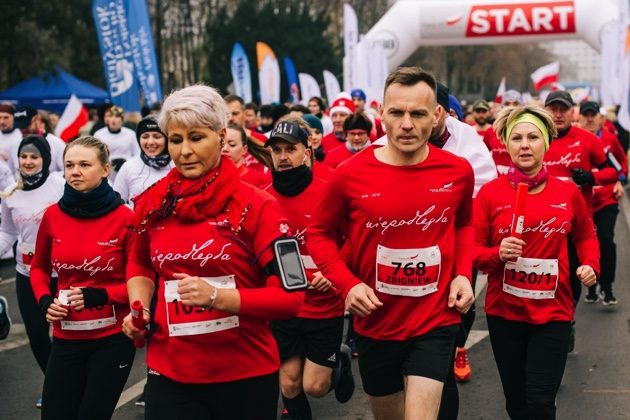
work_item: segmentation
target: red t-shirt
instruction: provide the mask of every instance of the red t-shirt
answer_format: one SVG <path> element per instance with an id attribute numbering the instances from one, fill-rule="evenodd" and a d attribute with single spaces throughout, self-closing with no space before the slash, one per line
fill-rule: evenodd
<path id="1" fill-rule="evenodd" d="M 627 178 L 628 168 L 627 157 L 616 136 L 608 130 L 602 130 L 600 140 L 604 148 L 605 153 L 611 152 L 622 167 L 622 172 Z M 615 183 L 611 183 L 606 185 L 596 185 L 593 189 L 593 210 L 596 212 L 607 206 L 618 204 L 618 200 L 615 198 L 613 190 Z"/>
<path id="2" fill-rule="evenodd" d="M 256 187 L 261 188 L 267 185 L 271 182 L 271 177 L 269 174 L 269 172 L 265 173 L 259 171 L 248 167 L 244 164 L 239 167 L 239 173 L 241 180 L 247 183 Z"/>
<path id="3" fill-rule="evenodd" d="M 596 168 L 604 168 L 593 173 L 596 184 L 604 185 L 616 182 L 617 174 L 613 167 L 604 167 L 607 161 L 602 144 L 595 135 L 585 130 L 572 126 L 566 135 L 552 140 L 549 148 L 544 157 L 544 163 L 550 174 L 564 181 L 572 182 L 572 170 L 579 169 L 586 171 L 592 171 Z M 593 208 L 592 186 L 584 185 L 579 188 L 585 200 L 590 213 L 592 214 Z"/>
<path id="4" fill-rule="evenodd" d="M 313 164 L 312 170 L 314 178 L 318 178 L 327 182 L 331 177 L 334 171 L 331 167 L 327 165 L 322 162 L 315 160 Z"/>
<path id="5" fill-rule="evenodd" d="M 45 295 L 51 295 L 50 286 L 51 272 L 56 271 L 58 275 L 58 290 L 69 290 L 70 286 L 104 288 L 108 295 L 108 301 L 106 305 L 77 312 L 70 309 L 68 316 L 62 321 L 53 323 L 53 335 L 58 338 L 75 340 L 94 339 L 121 333 L 122 320 L 129 312 L 129 307 L 126 284 L 126 269 L 127 255 L 138 238 L 128 228 L 133 216 L 132 210 L 123 205 L 101 217 L 90 219 L 77 219 L 63 212 L 56 204 L 47 209 L 43 216 L 36 240 L 36 250 L 32 263 L 30 275 L 33 291 L 38 302 Z"/>
<path id="6" fill-rule="evenodd" d="M 288 224 L 275 199 L 268 194 L 242 181 L 237 192 L 247 198 L 251 206 L 245 216 L 239 233 L 235 234 L 230 227 L 225 212 L 198 223 L 183 223 L 173 216 L 154 222 L 140 238 L 130 257 L 130 275 L 146 276 L 153 271 L 158 274 L 157 303 L 154 313 L 155 326 L 147 352 L 147 366 L 175 381 L 186 383 L 212 383 L 233 381 L 272 373 L 278 370 L 280 364 L 277 346 L 269 328 L 269 319 L 293 317 L 302 301 L 302 293 L 285 293 L 279 286 L 277 282 L 270 284 L 262 268 L 272 260 L 272 242 L 288 233 Z M 173 273 L 185 273 L 202 278 L 219 288 L 239 289 L 241 300 L 240 314 L 183 306 L 180 301 Z M 295 305 L 288 315 L 286 308 Z"/>
<path id="7" fill-rule="evenodd" d="M 344 143 L 327 153 L 323 163 L 334 169 L 340 164 L 346 160 L 354 156 L 357 153 L 353 153 L 348 150 L 345 143 Z"/>
<path id="8" fill-rule="evenodd" d="M 326 158 L 325 156 L 324 163 L 328 158 L 328 153 L 339 146 L 345 144 L 345 139 L 339 140 L 335 135 L 334 131 L 333 131 L 323 137 L 322 140 L 321 146 L 326 153 Z"/>
<path id="9" fill-rule="evenodd" d="M 306 245 L 306 227 L 310 223 L 314 209 L 320 201 L 327 183 L 314 177 L 312 183 L 299 195 L 292 197 L 285 196 L 276 191 L 271 185 L 264 190 L 275 197 L 289 220 L 294 236 L 298 239 L 305 268 L 313 273 L 319 271 L 308 252 Z M 340 295 L 332 289 L 324 293 L 313 290 L 306 290 L 304 303 L 300 309 L 297 317 L 320 319 L 343 316 L 344 310 L 344 302 Z"/>
<path id="10" fill-rule="evenodd" d="M 509 320 L 538 324 L 554 321 L 569 321 L 573 319 L 574 309 L 569 273 L 567 238 L 570 234 L 576 246 L 581 263 L 591 267 L 599 273 L 599 247 L 592 220 L 583 198 L 576 186 L 550 176 L 542 192 L 528 196 L 525 206 L 522 238 L 525 243 L 522 255 L 515 263 L 503 263 L 499 257 L 499 247 L 502 239 L 510 235 L 516 191 L 505 177 L 498 178 L 483 186 L 476 197 L 474 211 L 475 241 L 475 267 L 488 273 L 488 288 L 486 294 L 485 310 L 488 314 Z"/>
<path id="11" fill-rule="evenodd" d="M 496 166 L 498 175 L 502 176 L 506 174 L 511 164 L 511 158 L 507 150 L 505 145 L 497 135 L 492 126 L 484 133 L 483 140 L 491 153 Z"/>
<path id="12" fill-rule="evenodd" d="M 269 168 L 259 161 L 249 153 L 246 153 L 243 158 L 243 162 L 242 165 L 248 168 L 256 171 L 262 173 L 267 173 L 269 172 Z"/>
<path id="13" fill-rule="evenodd" d="M 355 317 L 355 328 L 359 334 L 382 340 L 403 340 L 424 334 L 438 327 L 461 323 L 460 314 L 454 309 L 448 309 L 447 304 L 451 281 L 457 274 L 471 278 L 473 238 L 472 221 L 472 198 L 474 179 L 472 168 L 467 161 L 448 152 L 430 146 L 428 157 L 420 164 L 409 166 L 394 166 L 378 161 L 374 154 L 375 147 L 369 147 L 336 169 L 307 229 L 308 248 L 316 264 L 345 297 L 354 285 L 364 282 L 372 288 L 384 305 L 365 318 Z M 348 239 L 350 267 L 340 254 L 338 244 L 346 234 Z"/>
<path id="14" fill-rule="evenodd" d="M 475 124 L 473 126 L 479 135 L 480 137 L 484 138 L 485 135 L 488 130 L 492 129 L 492 125 L 488 125 L 487 128 L 483 129 L 481 129 L 479 125 Z"/>

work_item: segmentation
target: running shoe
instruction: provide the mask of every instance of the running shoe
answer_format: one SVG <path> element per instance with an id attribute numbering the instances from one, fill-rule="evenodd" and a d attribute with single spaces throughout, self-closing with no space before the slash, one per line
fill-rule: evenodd
<path id="1" fill-rule="evenodd" d="M 348 339 L 346 343 L 347 347 L 349 347 L 350 351 L 351 358 L 357 358 L 358 356 L 358 352 L 357 348 L 356 341 L 352 339 Z"/>
<path id="2" fill-rule="evenodd" d="M 337 355 L 337 367 L 333 368 L 338 372 L 334 372 L 333 375 L 338 375 L 336 382 L 335 380 L 336 385 L 334 389 L 335 393 L 335 397 L 340 403 L 344 403 L 350 400 L 354 392 L 355 386 L 354 380 L 351 368 L 351 353 L 350 348 L 346 345 L 342 344 Z"/>
<path id="3" fill-rule="evenodd" d="M 617 299 L 614 297 L 615 296 L 611 294 L 604 297 L 603 304 L 605 306 L 613 305 L 617 305 L 618 303 Z"/>
<path id="4" fill-rule="evenodd" d="M 8 302 L 4 296 L 0 296 L 0 340 L 6 339 L 9 333 L 12 324 L 8 312 Z"/>
<path id="5" fill-rule="evenodd" d="M 575 332 L 576 334 L 575 325 L 575 321 L 571 321 L 571 329 L 570 333 L 568 349 L 567 352 L 570 353 L 574 351 L 575 345 Z"/>
<path id="6" fill-rule="evenodd" d="M 455 357 L 454 370 L 454 374 L 456 382 L 466 382 L 470 380 L 471 376 L 471 367 L 467 356 L 467 352 L 465 348 L 457 348 L 457 352 Z"/>
<path id="7" fill-rule="evenodd" d="M 41 397 L 37 400 L 36 404 L 36 408 L 41 409 L 42 407 L 42 399 Z"/>
<path id="8" fill-rule="evenodd" d="M 145 397 L 144 390 L 141 395 L 139 397 L 135 402 L 134 404 L 137 406 L 145 407 Z"/>
<path id="9" fill-rule="evenodd" d="M 600 300 L 598 295 L 593 289 L 592 292 L 589 288 L 589 291 L 585 297 L 584 299 L 585 303 L 593 304 L 598 302 Z"/>

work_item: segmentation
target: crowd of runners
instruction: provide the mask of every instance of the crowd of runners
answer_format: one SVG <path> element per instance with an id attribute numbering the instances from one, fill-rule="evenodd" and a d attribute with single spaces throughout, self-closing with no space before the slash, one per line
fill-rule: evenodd
<path id="1" fill-rule="evenodd" d="M 16 259 L 16 295 L 31 349 L 45 379 L 39 406 L 43 419 L 110 419 L 129 375 L 137 348 L 146 343 L 147 383 L 140 401 L 147 419 L 199 418 L 218 419 L 313 419 L 309 400 L 333 392 L 338 403 L 350 401 L 359 377 L 375 419 L 457 419 L 458 411 L 457 383 L 474 378 L 464 345 L 475 319 L 475 281 L 482 272 L 488 275 L 485 309 L 492 348 L 505 397 L 506 414 L 512 419 L 555 419 L 557 394 L 578 328 L 573 317 L 584 286 L 586 304 L 618 305 L 613 289 L 616 261 L 614 227 L 627 176 L 628 132 L 615 122 L 614 113 L 589 100 L 578 103 L 562 89 L 526 105 L 518 91 L 507 91 L 500 104 L 479 99 L 470 104 L 460 103 L 447 86 L 419 67 L 405 67 L 388 75 L 382 103 L 368 103 L 361 88 L 339 94 L 328 108 L 323 98 L 311 98 L 307 105 L 256 105 L 231 94 L 223 97 L 213 88 L 197 84 L 174 92 L 129 129 L 123 108 L 102 105 L 78 138 L 66 143 L 54 135 L 49 114 L 29 107 L 0 104 L 0 255 Z M 292 280 L 282 265 L 281 239 L 295 237 L 307 284 L 296 292 L 286 285 Z M 0 340 L 11 334 L 6 298 L 0 296 Z M 352 358 L 358 358 L 359 372 L 352 373 Z"/>

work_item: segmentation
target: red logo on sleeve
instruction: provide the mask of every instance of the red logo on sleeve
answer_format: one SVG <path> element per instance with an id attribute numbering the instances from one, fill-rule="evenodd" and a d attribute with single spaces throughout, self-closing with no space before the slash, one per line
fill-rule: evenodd
<path id="1" fill-rule="evenodd" d="M 478 5 L 472 6 L 468 20 L 466 32 L 466 37 L 512 36 L 517 35 L 542 34 L 575 33 L 575 10 L 574 1 L 558 1 L 551 4 L 539 3 L 527 3 Z"/>

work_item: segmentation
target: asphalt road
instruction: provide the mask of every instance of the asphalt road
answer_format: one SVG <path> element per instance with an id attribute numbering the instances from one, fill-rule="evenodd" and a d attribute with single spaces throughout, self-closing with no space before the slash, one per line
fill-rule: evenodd
<path id="1" fill-rule="evenodd" d="M 630 341 L 630 280 L 626 274 L 630 268 L 630 202 L 624 201 L 616 229 L 618 256 L 617 276 L 614 290 L 620 305 L 605 307 L 601 304 L 580 304 L 577 311 L 577 327 L 576 350 L 569 356 L 564 377 L 557 401 L 559 419 L 630 419 L 630 358 L 628 352 Z M 5 261 L 0 263 L 0 274 L 6 280 L 0 281 L 0 294 L 8 298 L 14 326 L 7 340 L 0 342 L 0 420 L 27 420 L 39 418 L 39 410 L 35 408 L 35 402 L 40 395 L 43 378 L 30 351 L 20 319 L 15 296 L 15 284 L 11 279 L 14 275 L 10 265 Z M 504 400 L 489 341 L 483 308 L 484 294 L 482 289 L 478 295 L 477 317 L 469 343 L 469 356 L 473 370 L 472 380 L 468 383 L 460 385 L 460 419 L 505 419 Z M 321 400 L 311 400 L 314 418 L 331 420 L 352 419 L 372 419 L 365 395 L 362 391 L 360 380 L 356 372 L 357 392 L 347 404 L 338 404 L 331 394 Z M 143 409 L 133 404 L 142 389 L 145 372 L 143 361 L 144 351 L 137 353 L 134 367 L 113 418 L 119 420 L 143 419 Z M 354 371 L 358 370 L 355 360 Z"/>

